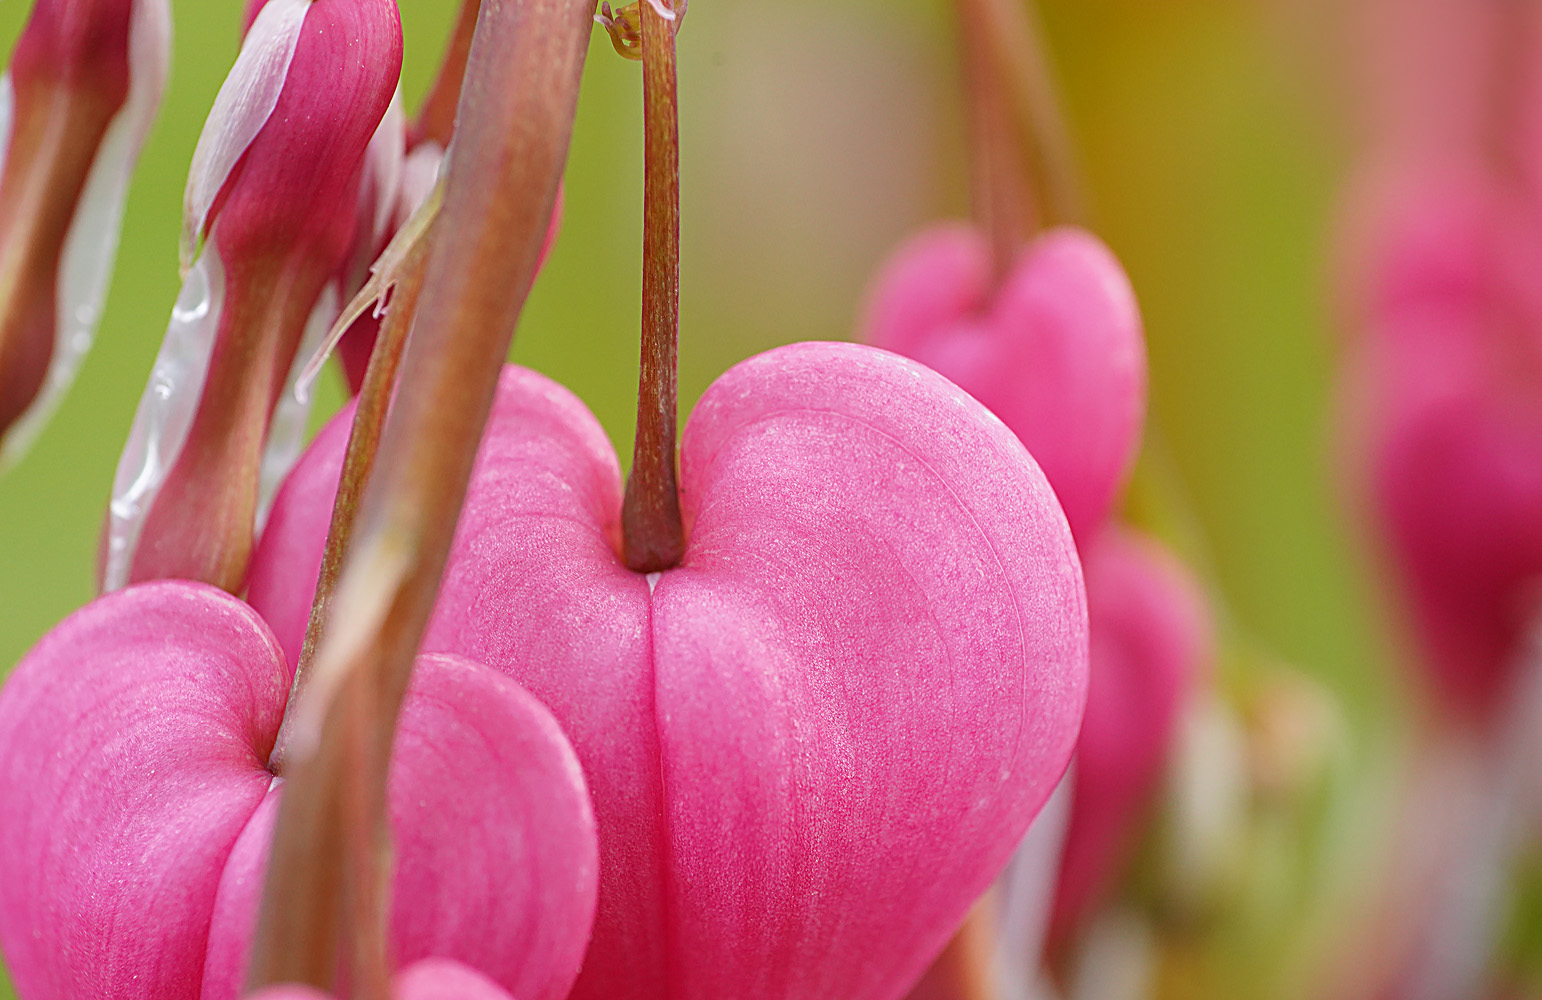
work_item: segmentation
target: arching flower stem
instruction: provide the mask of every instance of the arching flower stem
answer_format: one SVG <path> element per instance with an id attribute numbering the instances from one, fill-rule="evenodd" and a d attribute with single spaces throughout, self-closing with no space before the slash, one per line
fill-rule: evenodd
<path id="1" fill-rule="evenodd" d="M 353 532 L 359 504 L 375 464 L 381 435 L 403 354 L 421 294 L 432 229 L 416 240 L 396 274 L 389 304 L 360 389 L 302 652 L 298 659 L 287 712 L 270 764 L 275 773 L 281 773 L 305 683 L 309 676 L 328 617 L 332 599 Z"/>

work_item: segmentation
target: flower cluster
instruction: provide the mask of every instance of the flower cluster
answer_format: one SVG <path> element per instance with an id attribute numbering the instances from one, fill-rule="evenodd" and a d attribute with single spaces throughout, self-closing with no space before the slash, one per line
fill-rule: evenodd
<path id="1" fill-rule="evenodd" d="M 249 0 L 229 27 L 242 43 L 190 156 L 178 253 L 182 284 L 112 480 L 96 566 L 100 594 L 38 640 L 0 689 L 0 949 L 21 1000 L 326 1000 L 982 1000 L 1194 996 L 1183 976 L 1231 916 L 1259 927 L 1248 887 L 1292 880 L 1285 848 L 1317 814 L 1339 731 L 1332 701 L 1283 667 L 1250 689 L 1225 668 L 1256 653 L 1204 582 L 1142 456 L 1149 393 L 1146 333 L 1133 282 L 1092 224 L 1033 15 L 1019 0 L 956 0 L 973 217 L 921 230 L 878 268 L 850 342 L 793 342 L 731 365 L 679 420 L 681 158 L 677 47 L 690 39 L 684 0 L 463 0 L 436 82 L 413 112 L 401 91 L 404 31 L 396 0 Z M 1432 846 L 1386 886 L 1401 911 L 1351 940 L 1366 996 L 1481 997 L 1509 894 L 1502 888 L 1542 813 L 1542 669 L 1534 645 L 1542 569 L 1542 91 L 1530 66 L 1542 25 L 1526 5 L 1413 0 L 1377 30 L 1384 146 L 1353 202 L 1347 463 L 1402 591 L 1436 703 L 1409 843 Z M 0 471 L 28 448 L 79 366 L 100 318 L 130 178 L 168 79 L 170 0 L 37 0 L 0 89 Z M 596 21 L 641 78 L 643 150 L 640 361 L 634 453 L 626 466 L 587 404 L 548 376 L 505 359 L 561 222 L 565 158 Z M 306 442 L 314 383 L 334 356 L 349 401 Z M 1432 59 L 1462 87 L 1430 90 L 1421 73 Z"/>

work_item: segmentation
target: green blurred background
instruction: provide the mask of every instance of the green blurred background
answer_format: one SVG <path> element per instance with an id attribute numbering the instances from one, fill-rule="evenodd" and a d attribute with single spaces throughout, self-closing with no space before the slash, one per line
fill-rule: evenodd
<path id="1" fill-rule="evenodd" d="M 1044 0 L 1043 13 L 1093 203 L 1095 227 L 1126 262 L 1146 315 L 1152 365 L 1154 472 L 1168 506 L 1187 511 L 1189 555 L 1209 577 L 1237 635 L 1318 678 L 1340 695 L 1362 735 L 1375 729 L 1392 697 L 1374 595 L 1333 474 L 1334 348 L 1329 275 L 1337 197 L 1353 150 L 1343 6 L 1323 0 Z M 963 141 L 947 0 L 696 0 L 681 36 L 683 215 L 681 386 L 685 406 L 728 364 L 780 342 L 849 337 L 867 279 L 885 252 L 924 221 L 966 211 Z M 206 113 L 238 46 L 239 0 L 175 0 L 176 40 L 171 90 L 132 190 L 121 257 L 98 344 L 67 402 L 28 460 L 0 481 L 0 672 L 7 671 L 46 630 L 90 598 L 98 528 L 113 468 L 178 288 L 176 242 L 185 169 Z M 564 228 L 519 328 L 512 357 L 568 384 L 598 413 L 623 455 L 630 455 L 637 360 L 641 171 L 639 71 L 595 35 L 567 177 Z M 404 89 L 411 108 L 431 80 L 456 5 L 449 0 L 400 0 L 407 39 Z M 30 5 L 18 0 L 0 6 L 0 41 L 10 48 Z M 335 384 L 322 406 L 338 405 Z"/>

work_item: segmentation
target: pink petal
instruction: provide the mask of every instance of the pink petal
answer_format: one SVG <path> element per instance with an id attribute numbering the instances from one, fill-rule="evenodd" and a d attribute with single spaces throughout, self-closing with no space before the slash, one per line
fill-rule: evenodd
<path id="1" fill-rule="evenodd" d="M 659 582 L 654 608 L 658 711 L 668 797 L 675 952 L 671 973 L 680 996 L 901 996 L 999 871 L 1063 773 L 1079 723 L 1085 684 L 1082 592 L 1075 552 L 1046 482 L 1016 438 L 964 393 L 922 366 L 855 345 L 807 344 L 773 351 L 735 367 L 708 390 L 687 427 L 682 458 L 682 491 L 691 532 L 685 566 Z"/>
<path id="2" fill-rule="evenodd" d="M 1100 904 L 1127 861 L 1139 832 L 1139 822 L 1157 789 L 1176 737 L 1181 711 L 1213 657 L 1213 630 L 1202 593 L 1184 565 L 1153 540 L 1113 527 L 1091 544 L 1085 561 L 1091 642 L 1091 679 L 1085 717 L 1078 743 L 1071 813 L 1051 929 L 1052 948 L 1062 946 L 1074 929 Z"/>
<path id="3" fill-rule="evenodd" d="M 1053 230 L 1025 249 L 1004 285 L 992 296 L 989 251 L 984 239 L 971 228 L 955 225 L 929 230 L 901 249 L 878 277 L 863 327 L 864 340 L 919 360 L 948 377 L 995 412 L 1024 441 L 1049 478 L 1079 540 L 1090 537 L 1106 519 L 1138 449 L 1145 408 L 1146 361 L 1141 322 L 1132 290 L 1118 261 L 1096 237 L 1076 229 Z"/>
<path id="4" fill-rule="evenodd" d="M 681 487 L 691 531 L 685 565 L 651 584 L 622 568 L 614 550 L 621 489 L 617 463 L 601 429 L 572 395 L 535 374 L 510 368 L 504 374 L 425 648 L 457 651 L 517 676 L 553 709 L 583 761 L 600 823 L 601 889 L 593 943 L 573 997 L 899 997 L 997 872 L 1066 767 L 1085 692 L 1085 612 L 1072 539 L 1042 476 L 1011 432 L 935 373 L 886 353 L 849 345 L 801 345 L 764 355 L 723 376 L 704 399 L 686 432 Z M 284 510 L 318 494 L 308 477 L 335 484 L 340 438 L 330 436 L 306 457 L 285 490 L 257 557 L 271 596 L 311 589 L 326 514 Z"/>
<path id="5" fill-rule="evenodd" d="M 0 859 L 0 938 L 19 994 L 31 1000 L 71 1000 L 82 997 L 198 998 L 211 905 L 227 855 L 272 781 L 265 766 L 288 693 L 288 671 L 268 630 L 248 607 L 214 588 L 170 581 L 125 590 L 89 605 L 54 630 L 23 661 L 0 695 Z"/>
<path id="6" fill-rule="evenodd" d="M 523 1000 L 562 1000 L 570 989 L 587 946 L 595 904 L 598 860 L 594 820 L 576 757 L 550 713 L 515 683 L 478 664 L 453 656 L 425 656 L 415 669 L 394 747 L 390 789 L 394 866 L 391 936 L 393 959 L 406 964 L 432 955 L 453 958 L 475 968 Z M 219 888 L 202 991 L 206 1000 L 240 995 L 282 784 L 271 792 L 232 853 Z"/>
<path id="7" fill-rule="evenodd" d="M 1397 174 L 1364 226 L 1366 247 L 1357 280 L 1359 338 L 1353 343 L 1346 399 L 1350 447 L 1360 488 L 1376 519 L 1408 608 L 1411 628 L 1422 642 L 1426 669 L 1445 710 L 1482 722 L 1506 696 L 1522 639 L 1538 608 L 1537 581 L 1542 578 L 1542 313 L 1542 242 L 1537 239 L 1540 206 L 1469 165 Z"/>

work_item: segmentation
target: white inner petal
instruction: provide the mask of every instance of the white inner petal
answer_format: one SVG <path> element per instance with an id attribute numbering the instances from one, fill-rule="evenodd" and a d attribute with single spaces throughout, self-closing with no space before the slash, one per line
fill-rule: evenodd
<path id="1" fill-rule="evenodd" d="M 171 24 L 168 0 L 140 0 L 134 6 L 130 40 L 130 88 L 124 105 L 114 118 L 93 163 L 63 245 L 56 294 L 55 340 L 48 373 L 36 399 L 0 442 L 0 469 L 8 466 L 28 451 L 75 379 L 96 335 L 116 258 L 128 190 L 135 167 L 163 96 L 168 67 Z M 15 94 L 8 74 L 0 85 L 0 117 L 8 147 Z"/>
<path id="2" fill-rule="evenodd" d="M 235 64 L 218 93 L 194 153 L 185 194 L 181 257 L 186 269 L 204 232 L 209 213 L 227 178 L 273 113 L 288 73 L 311 0 L 271 0 L 261 11 L 247 34 Z"/>
<path id="3" fill-rule="evenodd" d="M 428 140 L 417 144 L 407 156 L 402 169 L 398 199 L 395 206 L 394 228 L 401 229 L 426 202 L 440 178 L 445 159 L 445 151 L 438 143 Z"/>
<path id="4" fill-rule="evenodd" d="M 225 274 L 215 242 L 212 238 L 187 274 L 115 475 L 110 505 L 104 591 L 116 590 L 127 584 L 133 556 L 149 512 L 185 444 L 205 385 L 225 297 Z"/>
<path id="5" fill-rule="evenodd" d="M 1004 999 L 1025 998 L 1039 1000 L 1049 994 L 1043 971 L 1042 961 L 1070 818 L 1076 771 L 1074 761 L 1030 827 L 998 883 L 999 891 L 998 931 L 994 957 L 998 989 Z"/>
<path id="6" fill-rule="evenodd" d="M 15 90 L 11 75 L 8 70 L 0 79 L 0 173 L 2 173 L 6 164 L 14 126 L 15 110 Z"/>
<path id="7" fill-rule="evenodd" d="M 360 217 L 372 219 L 372 243 L 367 252 L 373 254 L 375 248 L 390 235 L 395 217 L 406 152 L 406 118 L 401 90 L 398 86 L 386 113 L 372 138 L 366 153 L 363 181 L 360 188 Z"/>

